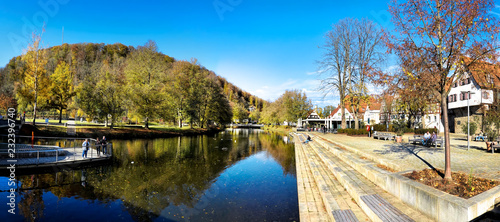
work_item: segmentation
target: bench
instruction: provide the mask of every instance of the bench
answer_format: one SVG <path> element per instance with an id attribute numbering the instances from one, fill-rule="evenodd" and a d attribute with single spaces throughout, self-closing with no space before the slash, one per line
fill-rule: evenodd
<path id="1" fill-rule="evenodd" d="M 408 137 L 408 139 L 409 143 L 416 144 L 417 142 L 422 144 L 423 137 L 420 135 L 414 135 L 412 139 L 412 137 Z"/>
<path id="2" fill-rule="evenodd" d="M 432 146 L 433 144 L 435 147 L 436 149 L 438 144 L 441 146 L 439 147 L 443 147 L 444 145 L 444 138 L 440 136 L 439 135 L 435 141 L 431 141 L 428 143 Z"/>
<path id="3" fill-rule="evenodd" d="M 491 146 L 491 150 L 493 154 L 495 149 L 500 149 L 500 135 L 498 138 L 497 136 L 496 143 L 496 144 Z"/>
<path id="4" fill-rule="evenodd" d="M 417 143 L 421 143 L 419 144 L 423 145 L 423 136 L 419 135 L 414 135 L 413 138 L 411 137 L 408 138 L 409 143 L 415 144 Z M 429 141 L 428 144 L 430 146 L 434 145 L 436 149 L 438 144 L 442 147 L 444 146 L 444 138 L 440 136 L 438 136 L 435 141 Z"/>
<path id="5" fill-rule="evenodd" d="M 365 195 L 360 197 L 363 202 L 375 213 L 375 215 L 379 217 L 381 221 L 388 221 L 409 222 L 413 222 L 413 220 L 388 202 L 379 195 L 377 194 L 373 194 L 371 195 Z"/>
<path id="6" fill-rule="evenodd" d="M 479 141 L 481 136 L 479 134 L 474 137 L 474 141 Z M 487 135 L 483 135 L 482 138 L 483 136 L 482 140 L 483 142 L 488 141 L 488 139 Z"/>
<path id="7" fill-rule="evenodd" d="M 395 137 L 396 136 L 391 133 L 381 132 L 376 132 L 373 134 L 373 138 L 376 139 L 393 140 L 394 140 Z"/>

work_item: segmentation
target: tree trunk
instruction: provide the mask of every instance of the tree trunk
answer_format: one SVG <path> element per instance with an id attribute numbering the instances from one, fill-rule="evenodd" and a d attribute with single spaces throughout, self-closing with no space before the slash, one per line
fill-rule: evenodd
<path id="1" fill-rule="evenodd" d="M 33 126 L 37 125 L 36 124 L 35 122 L 36 118 L 36 108 L 37 104 L 35 100 L 34 108 L 33 119 Z"/>
<path id="2" fill-rule="evenodd" d="M 357 130 L 359 130 L 359 126 L 358 117 L 357 113 L 354 114 L 355 128 Z"/>
<path id="3" fill-rule="evenodd" d="M 106 113 L 105 122 L 105 127 L 108 127 L 108 117 Z"/>
<path id="4" fill-rule="evenodd" d="M 149 129 L 148 117 L 146 117 L 145 120 L 145 128 L 148 129 Z"/>
<path id="5" fill-rule="evenodd" d="M 59 116 L 59 123 L 63 122 L 62 121 L 62 112 L 63 108 L 61 107 L 60 106 L 59 113 L 60 111 Z"/>
<path id="6" fill-rule="evenodd" d="M 344 105 L 342 97 L 340 102 L 341 116 L 341 127 L 342 129 L 346 129 L 347 127 L 345 115 L 345 112 Z"/>
<path id="7" fill-rule="evenodd" d="M 445 152 L 445 174 L 444 179 L 447 180 L 452 181 L 451 172 L 450 149 L 450 145 L 449 140 L 450 142 L 449 133 L 449 127 L 448 122 L 449 122 L 448 118 L 447 105 L 447 95 L 445 95 L 447 94 L 441 95 L 441 108 L 444 128 L 444 132 Z"/>

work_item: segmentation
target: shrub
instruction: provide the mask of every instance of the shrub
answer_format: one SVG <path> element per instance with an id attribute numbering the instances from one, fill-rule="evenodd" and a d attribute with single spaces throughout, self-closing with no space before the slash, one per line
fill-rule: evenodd
<path id="1" fill-rule="evenodd" d="M 474 135 L 477 129 L 477 126 L 475 122 L 470 122 L 470 127 L 469 125 L 470 131 L 470 135 Z M 462 126 L 462 132 L 465 134 L 467 134 L 468 126 L 467 128 L 467 123 L 464 123 Z"/>
<path id="2" fill-rule="evenodd" d="M 368 135 L 368 131 L 367 133 L 366 129 L 357 129 L 359 130 L 353 129 L 346 129 L 347 133 L 346 131 L 347 135 Z"/>
<path id="3" fill-rule="evenodd" d="M 373 125 L 372 128 L 373 131 L 386 131 L 386 125 L 382 124 L 375 124 L 377 125 Z"/>
<path id="4" fill-rule="evenodd" d="M 423 135 L 424 134 L 428 131 L 432 134 L 432 132 L 438 133 L 438 130 L 434 128 L 420 128 L 415 130 L 415 134 L 419 134 Z"/>

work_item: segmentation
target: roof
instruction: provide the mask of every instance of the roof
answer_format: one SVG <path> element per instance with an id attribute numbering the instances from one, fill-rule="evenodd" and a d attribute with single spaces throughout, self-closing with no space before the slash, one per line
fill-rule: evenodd
<path id="1" fill-rule="evenodd" d="M 370 110 L 380 110 L 382 105 L 381 97 L 380 99 L 379 96 L 373 95 L 372 94 L 369 98 L 369 99 L 368 103 L 367 103 L 363 101 L 361 102 L 358 111 L 358 113 L 362 115 L 363 114 L 369 109 Z M 347 110 L 352 111 L 352 109 L 348 102 L 346 102 L 345 107 Z M 347 95 L 346 98 L 349 98 L 349 95 Z"/>
<path id="2" fill-rule="evenodd" d="M 498 88 L 500 85 L 500 66 L 486 62 L 482 61 L 479 61 L 470 66 L 469 67 L 467 71 L 471 74 L 474 79 L 479 85 L 482 88 L 489 89 L 494 88 Z"/>
<path id="3" fill-rule="evenodd" d="M 329 118 L 331 118 L 334 114 L 338 112 L 339 109 L 340 111 L 340 106 L 339 106 L 335 109 L 334 109 L 328 117 Z"/>

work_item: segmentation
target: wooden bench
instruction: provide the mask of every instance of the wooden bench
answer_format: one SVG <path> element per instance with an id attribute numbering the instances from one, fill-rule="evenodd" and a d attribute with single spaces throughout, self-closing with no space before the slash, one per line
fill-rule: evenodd
<path id="1" fill-rule="evenodd" d="M 376 132 L 373 134 L 373 138 L 376 139 L 393 140 L 394 140 L 395 136 L 391 133 L 381 132 Z"/>
<path id="2" fill-rule="evenodd" d="M 438 144 L 439 144 L 441 148 L 444 146 L 444 138 L 440 136 L 439 135 L 435 141 L 431 141 L 428 143 L 432 146 L 433 144 L 435 147 L 436 149 Z"/>
<path id="3" fill-rule="evenodd" d="M 414 135 L 412 139 L 412 137 L 408 137 L 409 144 L 410 143 L 414 144 L 418 143 L 422 144 L 423 138 L 423 136 L 419 135 Z"/>
<path id="4" fill-rule="evenodd" d="M 435 141 L 429 140 L 428 145 L 429 143 L 429 147 L 430 146 L 434 145 L 436 149 L 438 144 L 442 147 L 444 146 L 444 138 L 440 136 L 438 136 Z M 415 144 L 417 143 L 421 143 L 419 144 L 423 145 L 423 136 L 419 135 L 414 135 L 413 138 L 411 137 L 408 138 L 409 143 Z"/>
<path id="5" fill-rule="evenodd" d="M 500 149 L 500 135 L 498 138 L 497 136 L 496 143 L 496 144 L 491 146 L 491 150 L 493 154 L 495 149 Z"/>
<path id="6" fill-rule="evenodd" d="M 407 222 L 411 222 L 415 221 L 413 220 L 409 217 L 396 208 L 380 196 L 378 194 L 374 194 L 372 195 L 368 195 L 362 196 L 360 197 L 363 202 L 379 217 L 381 221 L 390 221 Z"/>
<path id="7" fill-rule="evenodd" d="M 482 137 L 483 137 L 482 141 L 484 142 L 489 140 L 488 139 L 487 135 L 483 135 Z M 479 136 L 480 138 L 479 134 L 477 135 L 475 135 L 474 140 L 475 141 L 479 141 Z"/>

